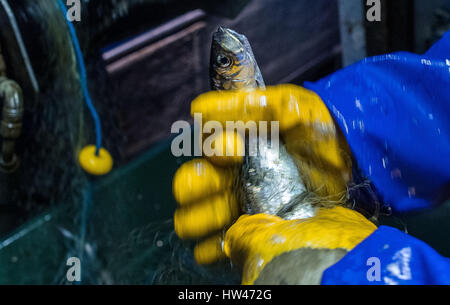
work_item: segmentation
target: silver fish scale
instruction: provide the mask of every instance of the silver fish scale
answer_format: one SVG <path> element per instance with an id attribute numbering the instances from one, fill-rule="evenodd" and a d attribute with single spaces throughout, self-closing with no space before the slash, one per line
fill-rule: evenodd
<path id="1" fill-rule="evenodd" d="M 258 148 L 258 155 L 253 157 L 246 156 L 238 178 L 238 182 L 242 208 L 247 214 L 255 214 L 262 213 L 280 216 L 285 219 L 300 219 L 312 217 L 315 213 L 315 209 L 306 201 L 302 200 L 308 192 L 305 187 L 296 165 L 290 154 L 288 153 L 284 144 L 280 143 L 278 152 L 268 141 L 268 145 L 263 145 Z"/>

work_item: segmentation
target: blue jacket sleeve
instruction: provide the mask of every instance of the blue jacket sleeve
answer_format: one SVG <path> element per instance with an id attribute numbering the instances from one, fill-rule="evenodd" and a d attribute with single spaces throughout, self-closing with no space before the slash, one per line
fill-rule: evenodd
<path id="1" fill-rule="evenodd" d="M 373 183 L 384 202 L 390 205 L 394 211 L 401 212 L 433 206 L 437 196 L 450 183 L 450 31 L 424 55 L 416 55 L 404 52 L 369 58 L 335 73 L 315 83 L 305 83 L 306 87 L 316 92 L 324 101 L 345 135 L 360 169 Z M 441 256 L 426 244 L 395 229 L 382 226 L 335 265 L 326 270 L 322 280 L 322 284 L 450 284 L 450 259 Z"/>
<path id="2" fill-rule="evenodd" d="M 403 52 L 369 58 L 337 72 L 315 83 L 304 83 L 306 87 L 316 92 L 324 101 L 345 135 L 360 169 L 373 183 L 384 202 L 390 205 L 394 211 L 399 212 L 431 207 L 439 194 L 450 183 L 450 31 L 424 55 L 419 55 Z"/>
<path id="3" fill-rule="evenodd" d="M 351 251 L 342 259 L 336 264 L 325 271 L 322 280 L 322 284 L 327 285 L 347 284 L 358 285 L 395 285 L 400 284 L 412 285 L 425 284 L 430 285 L 441 284 L 450 284 L 450 259 L 442 257 L 434 250 L 423 242 L 416 239 L 393 228 L 385 226 L 382 226 L 365 240 Z"/>

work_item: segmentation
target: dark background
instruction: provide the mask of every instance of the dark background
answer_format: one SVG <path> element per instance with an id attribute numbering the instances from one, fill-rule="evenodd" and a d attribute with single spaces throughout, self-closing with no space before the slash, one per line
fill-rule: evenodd
<path id="1" fill-rule="evenodd" d="M 24 92 L 25 113 L 22 132 L 16 150 L 21 162 L 19 169 L 13 174 L 0 173 L 0 266 L 0 283 L 64 283 L 64 257 L 68 255 L 91 255 L 86 271 L 91 283 L 235 283 L 235 279 L 218 278 L 219 271 L 199 269 L 194 263 L 189 247 L 177 240 L 171 220 L 175 206 L 171 193 L 171 181 L 174 173 L 184 160 L 174 158 L 169 152 L 170 128 L 176 120 L 190 120 L 190 101 L 210 88 L 208 70 L 211 35 L 218 25 L 227 26 L 248 37 L 267 85 L 313 81 L 367 56 L 399 51 L 424 52 L 450 28 L 450 4 L 448 0 L 381 0 L 381 22 L 367 22 L 365 0 L 199 0 L 195 1 L 165 0 L 82 0 L 81 21 L 74 23 L 87 65 L 89 91 L 102 120 L 103 144 L 114 156 L 115 170 L 104 178 L 88 177 L 79 166 L 76 158 L 81 148 L 95 141 L 93 122 L 80 91 L 77 67 L 64 18 L 55 0 L 9 0 L 39 82 L 40 92 L 33 91 L 7 15 L 0 6 L 0 39 L 1 53 L 6 63 L 7 76 L 20 84 Z M 449 208 L 443 208 L 411 216 L 408 220 L 392 217 L 386 221 L 424 240 L 444 254 L 449 256 L 448 239 Z M 156 246 L 156 241 L 163 241 L 164 247 Z"/>
<path id="2" fill-rule="evenodd" d="M 229 27 L 248 36 L 267 85 L 289 83 L 302 84 L 304 80 L 314 81 L 356 60 L 369 56 L 397 51 L 423 52 L 446 31 L 450 28 L 450 4 L 444 0 L 415 1 L 401 0 L 392 1 L 381 0 L 381 22 L 368 22 L 365 17 L 367 8 L 365 1 L 307 0 L 228 0 L 216 1 L 202 0 L 190 1 L 168 0 L 97 0 L 82 2 L 81 21 L 74 23 L 87 64 L 89 88 L 102 121 L 104 144 L 113 154 L 116 167 L 127 164 L 160 142 L 171 137 L 170 127 L 176 120 L 190 120 L 190 101 L 201 93 L 210 89 L 208 71 L 211 36 L 219 24 Z M 55 0 L 15 0 L 10 3 L 39 82 L 40 93 L 32 91 L 6 12 L 0 9 L 0 43 L 7 68 L 8 77 L 17 81 L 24 89 L 25 103 L 24 129 L 16 150 L 22 165 L 13 175 L 0 175 L 1 217 L 5 228 L 13 227 L 50 205 L 63 201 L 73 201 L 88 181 L 77 165 L 77 153 L 85 144 L 94 142 L 93 123 L 80 93 L 76 68 L 66 24 Z"/>

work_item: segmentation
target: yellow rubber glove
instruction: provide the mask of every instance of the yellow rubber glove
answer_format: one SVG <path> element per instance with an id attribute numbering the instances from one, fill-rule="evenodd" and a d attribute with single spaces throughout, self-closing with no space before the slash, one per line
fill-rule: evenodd
<path id="1" fill-rule="evenodd" d="M 201 113 L 205 122 L 212 120 L 221 122 L 225 126 L 225 121 L 279 121 L 281 134 L 289 151 L 294 157 L 308 189 L 330 200 L 339 200 L 346 191 L 346 184 L 351 178 L 351 165 L 349 150 L 345 140 L 337 129 L 328 110 L 319 97 L 313 92 L 294 85 L 280 85 L 262 90 L 257 90 L 250 92 L 236 92 L 230 91 L 205 93 L 194 100 L 191 106 L 191 114 Z M 173 184 L 174 195 L 179 205 L 174 217 L 175 230 L 180 238 L 198 239 L 208 237 L 195 248 L 194 253 L 197 263 L 210 263 L 225 256 L 223 252 L 222 230 L 233 223 L 239 215 L 239 208 L 232 187 L 234 179 L 233 167 L 243 159 L 241 157 L 211 157 L 210 162 L 204 159 L 193 160 L 183 165 L 176 173 Z M 222 137 L 218 137 L 216 145 L 226 145 L 232 141 L 239 144 L 234 146 L 241 150 L 243 145 L 236 136 L 226 134 Z"/>
<path id="2" fill-rule="evenodd" d="M 204 159 L 195 159 L 184 164 L 179 168 L 175 175 L 173 185 L 173 191 L 175 198 L 179 204 L 179 208 L 175 211 L 174 220 L 175 230 L 178 236 L 183 239 L 197 239 L 209 236 L 202 242 L 198 244 L 194 250 L 194 257 L 198 264 L 208 264 L 225 257 L 222 246 L 222 238 L 223 234 L 222 229 L 230 225 L 238 218 L 240 213 L 238 203 L 231 189 L 234 177 L 233 177 L 231 168 L 222 168 L 215 165 Z"/>
<path id="3" fill-rule="evenodd" d="M 227 91 L 206 93 L 194 100 L 191 106 L 191 114 L 202 113 L 203 121 L 219 121 L 225 126 L 227 121 L 241 121 L 245 122 L 252 121 L 279 121 L 280 131 L 288 150 L 295 158 L 301 174 L 305 177 L 304 181 L 310 183 L 307 188 L 323 196 L 337 196 L 346 190 L 346 184 L 351 178 L 351 164 L 350 151 L 345 139 L 336 126 L 327 108 L 317 94 L 309 90 L 293 85 L 279 85 L 273 87 L 269 87 L 265 90 L 257 90 L 250 92 L 239 92 Z"/>
<path id="4" fill-rule="evenodd" d="M 243 266 L 243 284 L 253 284 L 267 264 L 279 255 L 303 248 L 316 249 L 340 249 L 349 251 L 376 230 L 376 226 L 356 211 L 339 206 L 329 209 L 320 209 L 314 217 L 304 220 L 284 220 L 276 216 L 261 214 L 251 216 L 243 215 L 227 232 L 225 238 L 224 249 L 227 255 L 235 263 Z M 291 269 L 291 272 L 299 271 Z"/>

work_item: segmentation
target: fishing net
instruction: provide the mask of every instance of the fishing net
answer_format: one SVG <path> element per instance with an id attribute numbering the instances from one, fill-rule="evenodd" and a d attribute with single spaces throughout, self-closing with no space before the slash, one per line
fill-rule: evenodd
<path id="1" fill-rule="evenodd" d="M 67 259 L 71 257 L 79 258 L 81 263 L 82 284 L 239 284 L 239 273 L 228 263 L 219 263 L 215 266 L 201 267 L 195 263 L 192 252 L 193 244 L 179 240 L 174 232 L 172 217 L 176 206 L 171 193 L 171 180 L 176 169 L 183 161 L 173 157 L 170 151 L 170 142 L 162 143 L 137 160 L 119 168 L 106 178 L 95 179 L 87 176 L 77 164 L 77 155 L 81 148 L 95 141 L 94 126 L 81 92 L 77 63 L 65 20 L 58 8 L 56 1 L 25 1 L 14 3 L 13 10 L 23 12 L 17 17 L 23 32 L 28 33 L 27 46 L 34 50 L 30 56 L 39 79 L 40 93 L 25 97 L 26 109 L 23 132 L 17 151 L 21 158 L 21 168 L 12 176 L 2 176 L 2 198 L 14 208 L 14 214 L 8 217 L 19 220 L 2 229 L 0 241 L 0 284 L 70 284 L 66 276 L 68 270 Z M 88 78 L 96 80 L 89 85 L 90 92 L 98 110 L 102 115 L 102 127 L 105 134 L 103 145 L 109 149 L 118 160 L 114 143 L 120 142 L 120 135 L 110 114 L 117 103 L 106 84 L 106 77 L 98 60 L 89 60 L 89 50 L 86 49 Z M 87 41 L 86 32 L 79 28 L 80 41 Z M 7 209 L 3 207 L 2 218 Z M 20 225 L 18 229 L 10 230 Z"/>
<path id="2" fill-rule="evenodd" d="M 77 154 L 84 145 L 94 143 L 94 126 L 81 92 L 75 56 L 65 22 L 55 1 L 9 1 L 14 11 L 21 11 L 17 16 L 23 33 L 27 33 L 27 48 L 34 50 L 30 55 L 39 79 L 40 94 L 25 96 L 24 132 L 16 149 L 21 159 L 20 169 L 12 176 L 0 175 L 1 208 L 0 265 L 0 284 L 74 284 L 67 279 L 67 258 L 74 257 L 80 258 L 82 281 L 78 284 L 238 284 L 240 280 L 239 270 L 227 261 L 210 266 L 198 266 L 193 259 L 193 243 L 179 240 L 173 230 L 173 214 L 176 207 L 171 188 L 173 174 L 186 159 L 172 157 L 169 141 L 161 143 L 131 162 L 120 166 L 107 177 L 96 179 L 86 176 L 77 164 Z M 132 8 L 122 5 L 139 3 L 144 1 L 117 1 L 114 10 L 108 11 L 107 1 L 83 1 L 83 5 L 96 5 L 108 17 L 96 24 L 94 13 L 89 19 L 88 26 L 83 23 L 76 26 L 86 59 L 88 75 L 89 89 L 98 111 L 101 115 L 104 134 L 104 144 L 118 161 L 117 144 L 121 142 L 121 136 L 113 122 L 112 111 L 118 103 L 107 83 L 100 61 L 91 59 L 99 54 L 91 54 L 92 45 L 101 40 L 100 33 Z M 438 222 L 439 217 L 448 215 L 449 205 L 415 224 L 410 231 L 425 232 L 422 228 Z M 422 238 L 438 245 L 447 240 L 446 229 L 438 228 Z M 354 197 L 359 199 L 369 186 L 363 180 L 348 191 L 359 192 Z M 97 29 L 95 40 L 88 36 L 87 28 Z M 20 221 L 8 222 L 8 215 L 13 216 Z M 368 191 L 369 202 L 373 194 Z M 172 4 L 174 0 L 165 2 Z"/>

